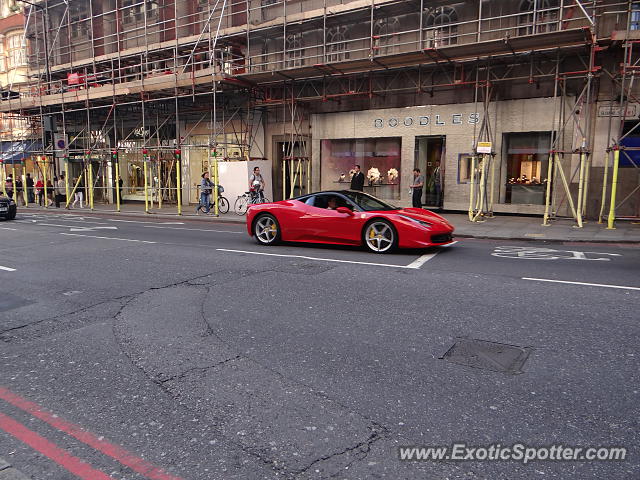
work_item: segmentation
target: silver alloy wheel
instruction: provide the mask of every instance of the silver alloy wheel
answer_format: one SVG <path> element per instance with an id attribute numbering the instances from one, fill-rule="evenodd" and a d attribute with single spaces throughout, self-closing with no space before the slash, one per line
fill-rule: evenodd
<path id="1" fill-rule="evenodd" d="M 381 253 L 391 249 L 395 240 L 395 234 L 392 228 L 387 222 L 377 221 L 369 224 L 365 232 L 365 240 L 369 249 L 376 252 Z"/>
<path id="2" fill-rule="evenodd" d="M 257 220 L 254 230 L 256 237 L 261 243 L 268 244 L 274 242 L 277 236 L 278 232 L 278 228 L 276 222 L 274 218 L 269 216 L 263 216 Z"/>

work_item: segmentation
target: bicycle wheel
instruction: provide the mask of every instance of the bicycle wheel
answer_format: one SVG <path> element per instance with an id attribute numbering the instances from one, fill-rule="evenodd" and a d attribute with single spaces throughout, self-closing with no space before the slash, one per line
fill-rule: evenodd
<path id="1" fill-rule="evenodd" d="M 235 213 L 241 216 L 246 214 L 248 206 L 248 198 L 245 196 L 239 196 L 236 200 L 234 206 Z"/>
<path id="2" fill-rule="evenodd" d="M 226 197 L 220 196 L 218 200 L 219 202 L 218 206 L 220 214 L 224 214 L 228 213 L 229 209 L 229 203 Z"/>

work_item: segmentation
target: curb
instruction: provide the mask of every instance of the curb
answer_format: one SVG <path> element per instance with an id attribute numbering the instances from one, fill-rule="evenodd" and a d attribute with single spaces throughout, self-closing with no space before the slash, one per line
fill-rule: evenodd
<path id="1" fill-rule="evenodd" d="M 0 480 L 32 480 L 18 470 L 14 468 L 7 462 L 2 458 L 0 458 Z"/>
<path id="2" fill-rule="evenodd" d="M 594 239 L 583 239 L 561 238 L 551 238 L 529 237 L 516 237 L 498 236 L 484 235 L 458 234 L 454 232 L 454 238 L 468 238 L 494 240 L 510 240 L 517 241 L 538 242 L 542 243 L 549 242 L 590 243 L 605 244 L 637 244 L 640 248 L 640 242 L 636 240 L 628 240 L 624 239 L 618 240 L 614 239 L 610 240 Z"/>

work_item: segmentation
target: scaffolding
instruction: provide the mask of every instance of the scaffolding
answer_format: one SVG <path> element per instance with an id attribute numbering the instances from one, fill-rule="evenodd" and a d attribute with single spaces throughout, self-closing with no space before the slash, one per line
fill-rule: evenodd
<path id="1" fill-rule="evenodd" d="M 91 200 L 113 203 L 119 209 L 123 197 L 144 198 L 146 210 L 197 199 L 193 163 L 215 175 L 220 161 L 274 157 L 278 154 L 258 132 L 274 119 L 283 124 L 281 164 L 273 173 L 282 176 L 282 199 L 313 190 L 308 122 L 310 114 L 404 104 L 438 96 L 451 102 L 473 101 L 484 114 L 473 135 L 474 164 L 469 209 L 470 219 L 478 221 L 491 216 L 501 186 L 496 177 L 503 167 L 498 152 L 479 153 L 478 144 L 496 141 L 489 114 L 496 101 L 510 98 L 507 89 L 522 90 L 521 97 L 554 96 L 557 108 L 550 159 L 546 222 L 568 209 L 579 225 L 585 212 L 592 152 L 592 116 L 580 107 L 595 105 L 596 56 L 599 46 L 595 28 L 612 29 L 631 18 L 631 1 L 532 1 L 528 2 L 377 0 L 365 3 L 336 0 L 301 1 L 211 0 L 171 1 L 127 0 L 45 0 L 27 8 L 28 62 L 32 81 L 0 101 L 0 110 L 33 119 L 31 154 L 49 179 L 65 171 L 70 193 L 84 185 Z M 564 175 L 563 163 L 576 154 L 581 158 L 576 171 L 581 188 L 574 203 L 568 180 L 563 196 L 550 180 Z M 570 131 L 585 129 L 585 142 L 578 151 L 562 146 L 569 136 Z M 579 81 L 588 89 L 576 98 L 573 93 Z M 623 83 L 628 85 L 634 68 L 627 68 Z"/>

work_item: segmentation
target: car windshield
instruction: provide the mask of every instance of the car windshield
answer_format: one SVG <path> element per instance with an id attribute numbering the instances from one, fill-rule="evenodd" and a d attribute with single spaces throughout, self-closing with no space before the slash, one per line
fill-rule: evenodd
<path id="1" fill-rule="evenodd" d="M 381 211 L 396 210 L 399 208 L 392 205 L 386 203 L 370 195 L 361 192 L 351 191 L 342 192 L 342 193 L 360 207 L 363 211 Z"/>

